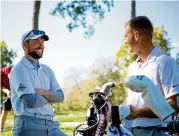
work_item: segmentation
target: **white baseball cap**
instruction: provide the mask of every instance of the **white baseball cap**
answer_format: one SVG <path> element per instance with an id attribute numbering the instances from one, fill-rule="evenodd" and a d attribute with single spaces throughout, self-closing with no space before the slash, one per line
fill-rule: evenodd
<path id="1" fill-rule="evenodd" d="M 36 39 L 40 37 L 43 37 L 44 41 L 48 41 L 49 39 L 48 35 L 46 35 L 44 31 L 40 30 L 30 30 L 28 31 L 22 35 L 22 40 L 21 38 L 22 44 L 22 46 L 24 42 L 31 39 Z"/>

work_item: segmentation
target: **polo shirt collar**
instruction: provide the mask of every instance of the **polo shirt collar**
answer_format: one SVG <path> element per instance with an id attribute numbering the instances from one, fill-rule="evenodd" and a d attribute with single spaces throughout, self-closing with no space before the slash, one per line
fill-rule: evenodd
<path id="1" fill-rule="evenodd" d="M 162 51 L 160 47 L 158 46 L 157 46 L 153 48 L 150 53 L 148 57 L 147 58 L 147 62 L 150 63 L 154 61 L 155 61 L 155 60 L 158 56 L 158 55 L 162 53 Z M 134 61 L 139 62 L 140 62 L 141 58 L 138 56 L 136 60 Z"/>
<path id="2" fill-rule="evenodd" d="M 24 56 L 22 59 L 22 61 L 26 66 L 26 67 L 34 69 L 35 68 L 29 60 Z M 40 69 L 43 68 L 39 62 Z"/>
<path id="3" fill-rule="evenodd" d="M 156 59 L 159 55 L 160 53 L 161 55 L 162 51 L 160 47 L 158 46 L 157 46 L 153 48 L 150 53 L 147 59 L 147 63 L 148 61 L 149 63 L 155 61 Z"/>

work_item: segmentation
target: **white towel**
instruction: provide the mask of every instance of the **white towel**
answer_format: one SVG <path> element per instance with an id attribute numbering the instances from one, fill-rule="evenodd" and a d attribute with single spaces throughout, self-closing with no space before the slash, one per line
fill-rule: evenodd
<path id="1" fill-rule="evenodd" d="M 169 104 L 166 100 L 164 96 L 163 96 L 161 92 L 148 77 L 140 75 L 141 76 L 131 76 L 125 79 L 125 83 L 126 87 L 127 87 L 132 91 L 142 93 L 142 97 L 146 103 L 150 108 L 161 120 L 165 121 L 166 118 L 175 112 L 175 111 Z"/>

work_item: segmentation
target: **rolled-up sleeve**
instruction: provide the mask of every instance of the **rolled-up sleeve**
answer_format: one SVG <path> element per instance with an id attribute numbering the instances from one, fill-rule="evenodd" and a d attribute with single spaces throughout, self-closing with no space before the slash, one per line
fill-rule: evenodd
<path id="1" fill-rule="evenodd" d="M 34 94 L 35 92 L 35 91 L 31 82 L 30 77 L 27 72 L 20 69 L 14 69 L 11 73 L 10 78 L 10 82 L 11 90 L 14 91 L 15 91 L 19 98 L 24 94 Z"/>
<path id="2" fill-rule="evenodd" d="M 62 90 L 59 90 L 55 91 L 51 91 L 50 93 L 49 102 L 63 102 L 64 100 L 64 95 Z"/>
<path id="3" fill-rule="evenodd" d="M 46 104 L 47 102 L 48 104 L 47 98 L 46 100 L 43 96 L 34 94 L 25 94 L 21 96 L 21 97 L 24 102 L 25 105 L 26 103 L 27 107 L 32 108 L 40 107 Z"/>

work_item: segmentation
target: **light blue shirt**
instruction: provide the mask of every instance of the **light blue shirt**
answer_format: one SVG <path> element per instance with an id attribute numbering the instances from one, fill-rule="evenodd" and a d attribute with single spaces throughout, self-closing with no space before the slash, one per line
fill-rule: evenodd
<path id="1" fill-rule="evenodd" d="M 23 57 L 19 63 L 14 66 L 11 72 L 10 78 L 11 94 L 11 98 L 12 104 L 14 111 L 15 115 L 19 116 L 22 115 L 28 115 L 29 113 L 33 113 L 41 115 L 49 115 L 54 116 L 53 109 L 50 103 L 46 103 L 46 104 L 40 107 L 32 108 L 27 107 L 27 106 L 21 98 L 22 95 L 25 94 L 35 94 L 35 89 L 39 88 L 44 90 L 48 90 L 49 91 L 54 92 L 61 89 L 55 77 L 54 73 L 48 66 L 41 64 L 39 64 L 39 68 L 38 69 L 33 66 L 29 60 L 24 57 Z"/>

